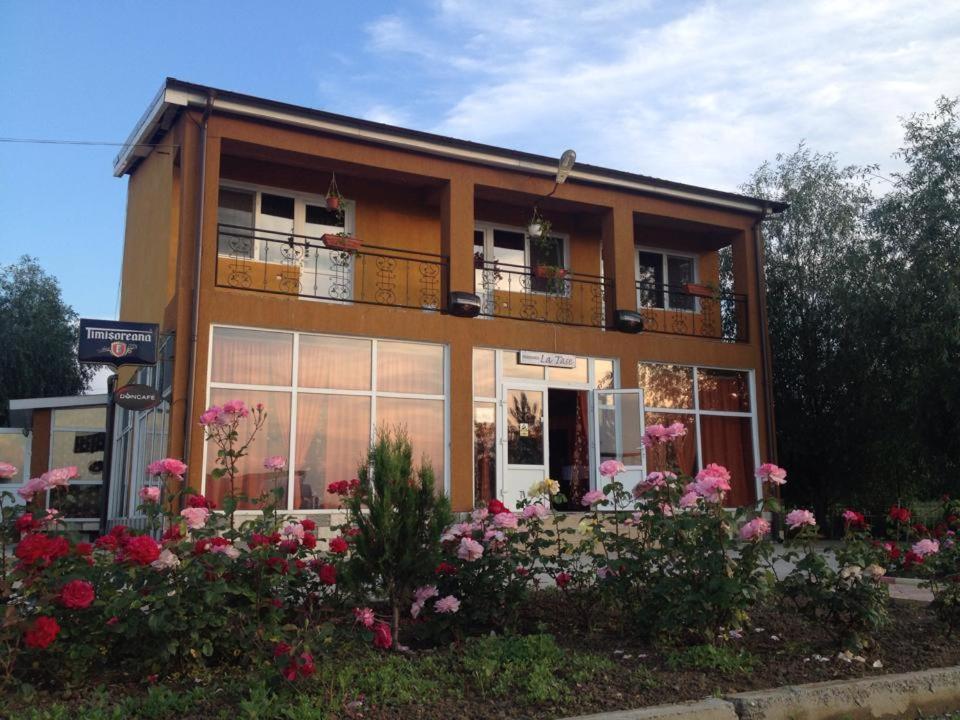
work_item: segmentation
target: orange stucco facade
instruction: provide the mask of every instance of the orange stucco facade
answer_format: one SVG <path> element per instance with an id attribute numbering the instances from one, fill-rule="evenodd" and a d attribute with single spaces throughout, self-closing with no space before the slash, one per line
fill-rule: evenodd
<path id="1" fill-rule="evenodd" d="M 168 454 L 181 457 L 189 444 L 190 481 L 199 488 L 204 446 L 194 417 L 206 406 L 210 326 L 220 324 L 441 343 L 446 346 L 452 384 L 448 391 L 451 500 L 455 509 L 468 509 L 473 501 L 473 439 L 472 354 L 475 347 L 533 350 L 619 359 L 620 387 L 638 387 L 637 362 L 654 361 L 754 370 L 759 456 L 769 459 L 767 383 L 762 346 L 766 339 L 757 291 L 764 286 L 756 262 L 758 215 L 570 180 L 556 187 L 550 178 L 289 126 L 215 112 L 205 118 L 199 109 L 183 110 L 163 137 L 166 153 L 149 155 L 130 171 L 120 319 L 160 322 L 162 331 L 176 335 Z M 700 282 L 717 283 L 719 247 L 732 247 L 734 290 L 747 296 L 747 341 L 735 342 L 663 333 L 629 334 L 610 329 L 502 318 L 467 318 L 382 305 L 313 302 L 291 295 L 225 287 L 223 266 L 218 268 L 218 190 L 231 180 L 323 196 L 334 170 L 342 193 L 356 203 L 356 235 L 366 243 L 444 255 L 450 271 L 442 291 L 474 291 L 473 235 L 478 221 L 524 227 L 533 202 L 554 190 L 539 206 L 550 217 L 554 230 L 569 236 L 569 265 L 573 272 L 607 277 L 614 282 L 606 310 L 637 310 L 635 247 L 639 245 L 696 253 Z M 195 282 L 199 289 L 197 316 L 193 316 Z M 207 122 L 205 150 L 200 127 Z M 199 229 L 200 265 L 196 266 Z"/>

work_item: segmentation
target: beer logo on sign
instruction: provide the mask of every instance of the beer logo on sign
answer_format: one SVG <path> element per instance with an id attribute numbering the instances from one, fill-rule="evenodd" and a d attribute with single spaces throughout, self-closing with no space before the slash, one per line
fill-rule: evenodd
<path id="1" fill-rule="evenodd" d="M 125 357 L 133 353 L 138 347 L 134 344 L 130 344 L 120 341 L 115 341 L 107 348 L 103 348 L 101 351 L 109 352 L 113 357 L 120 358 Z"/>

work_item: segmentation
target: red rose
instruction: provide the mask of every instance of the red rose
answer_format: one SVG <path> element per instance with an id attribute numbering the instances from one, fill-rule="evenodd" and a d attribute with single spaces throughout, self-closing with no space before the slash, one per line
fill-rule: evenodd
<path id="1" fill-rule="evenodd" d="M 87 542 L 78 542 L 74 548 L 74 552 L 79 556 L 91 556 L 93 549 L 93 545 Z"/>
<path id="2" fill-rule="evenodd" d="M 262 533 L 253 532 L 250 537 L 248 545 L 251 549 L 255 549 L 259 547 L 269 545 L 270 543 L 270 538 Z"/>
<path id="3" fill-rule="evenodd" d="M 34 531 L 42 527 L 42 522 L 35 520 L 31 513 L 27 513 L 18 518 L 15 523 L 15 528 L 20 534 Z"/>
<path id="4" fill-rule="evenodd" d="M 280 551 L 289 554 L 294 554 L 298 551 L 299 547 L 299 543 L 294 539 L 289 539 L 291 540 L 286 540 L 280 543 L 279 548 Z"/>
<path id="5" fill-rule="evenodd" d="M 319 578 L 322 583 L 329 586 L 335 585 L 337 581 L 336 566 L 326 563 L 321 565 L 318 571 Z"/>
<path id="6" fill-rule="evenodd" d="M 25 643 L 28 647 L 40 649 L 45 649 L 54 641 L 60 630 L 60 626 L 54 618 L 47 616 L 39 616 L 25 633 L 24 636 Z"/>
<path id="7" fill-rule="evenodd" d="M 206 497 L 202 495 L 191 495 L 187 497 L 186 502 L 187 506 L 193 508 L 200 508 L 215 509 L 217 504 Z"/>
<path id="8" fill-rule="evenodd" d="M 519 566 L 515 568 L 516 574 L 522 577 L 526 577 L 530 571 L 526 568 Z"/>
<path id="9" fill-rule="evenodd" d="M 304 547 L 308 549 L 312 549 L 316 547 L 317 541 L 316 536 L 309 532 L 306 532 L 302 539 L 302 543 Z"/>
<path id="10" fill-rule="evenodd" d="M 301 660 L 299 669 L 301 676 L 305 677 L 314 674 L 315 668 L 313 657 L 308 651 L 301 654 L 300 659 Z"/>
<path id="11" fill-rule="evenodd" d="M 165 542 L 170 541 L 178 541 L 183 539 L 184 535 L 180 524 L 178 523 L 170 526 L 161 536 L 161 540 Z"/>
<path id="12" fill-rule="evenodd" d="M 572 578 L 570 574 L 565 572 L 559 572 L 555 578 L 555 582 L 558 588 L 562 589 L 568 585 Z"/>
<path id="13" fill-rule="evenodd" d="M 70 581 L 63 587 L 59 596 L 59 600 L 65 607 L 73 609 L 84 609 L 90 606 L 95 597 L 94 587 L 90 582 L 78 579 Z"/>
<path id="14" fill-rule="evenodd" d="M 210 538 L 201 538 L 195 542 L 192 552 L 193 555 L 201 555 L 207 552 L 211 544 Z"/>
<path id="15" fill-rule="evenodd" d="M 373 643 L 374 647 L 385 649 L 389 649 L 392 645 L 392 634 L 389 625 L 383 622 L 378 622 L 374 628 L 374 632 Z"/>
<path id="16" fill-rule="evenodd" d="M 119 545 L 117 538 L 111 535 L 106 535 L 100 537 L 95 540 L 95 546 L 100 549 L 112 552 L 116 551 Z"/>
<path id="17" fill-rule="evenodd" d="M 268 568 L 280 574 L 284 575 L 288 573 L 289 568 L 287 562 L 284 558 L 274 557 L 270 557 L 266 559 L 265 563 Z"/>
<path id="18" fill-rule="evenodd" d="M 495 498 L 489 501 L 487 509 L 490 515 L 496 515 L 502 513 L 509 512 L 509 511 L 503 502 Z"/>
<path id="19" fill-rule="evenodd" d="M 145 535 L 142 535 L 131 538 L 124 549 L 124 559 L 133 563 L 145 566 L 157 560 L 160 554 L 160 545 L 151 537 Z"/>
<path id="20" fill-rule="evenodd" d="M 924 557 L 915 553 L 911 550 L 906 553 L 903 564 L 905 569 L 909 569 L 916 565 L 921 565 L 924 561 Z"/>
<path id="21" fill-rule="evenodd" d="M 911 515 L 910 510 L 906 508 L 897 506 L 892 506 L 889 511 L 888 515 L 891 521 L 905 524 L 909 522 Z"/>
<path id="22" fill-rule="evenodd" d="M 48 566 L 56 559 L 67 555 L 70 549 L 68 541 L 61 536 L 53 537 L 38 533 L 33 533 L 25 536 L 18 543 L 14 554 L 25 565 L 37 565 Z"/>
<path id="23" fill-rule="evenodd" d="M 453 575 L 457 573 L 457 568 L 453 565 L 446 562 L 442 562 L 435 568 L 435 574 L 440 575 Z"/>
<path id="24" fill-rule="evenodd" d="M 316 528 L 316 523 L 308 518 L 304 519 L 300 523 L 304 530 L 310 532 L 314 531 Z"/>
<path id="25" fill-rule="evenodd" d="M 329 541 L 329 547 L 330 551 L 337 554 L 341 554 L 347 552 L 348 546 L 347 541 L 338 535 Z"/>
<path id="26" fill-rule="evenodd" d="M 291 646 L 286 643 L 281 641 L 276 644 L 274 650 L 274 657 L 278 657 L 282 655 L 287 655 L 291 650 Z"/>

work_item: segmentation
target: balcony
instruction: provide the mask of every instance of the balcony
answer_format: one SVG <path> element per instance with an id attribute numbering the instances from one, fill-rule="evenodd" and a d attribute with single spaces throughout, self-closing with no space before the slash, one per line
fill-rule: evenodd
<path id="1" fill-rule="evenodd" d="M 476 292 L 481 298 L 481 315 L 557 324 L 603 328 L 607 327 L 606 304 L 612 292 L 613 282 L 600 276 L 580 274 L 557 268 L 536 268 L 486 260 L 476 256 L 474 263 L 476 274 Z"/>
<path id="2" fill-rule="evenodd" d="M 695 290 L 688 285 L 668 285 L 657 283 L 637 282 L 638 310 L 644 319 L 644 331 L 707 338 L 728 342 L 749 342 L 747 295 L 723 291 L 711 291 L 708 295 Z"/>
<path id="3" fill-rule="evenodd" d="M 448 262 L 442 255 L 367 244 L 357 248 L 338 247 L 336 236 L 313 237 L 263 229 L 255 229 L 220 223 L 218 227 L 218 248 L 216 274 L 217 286 L 318 300 L 381 305 L 432 311 L 441 311 L 445 304 L 442 288 L 447 284 Z"/>

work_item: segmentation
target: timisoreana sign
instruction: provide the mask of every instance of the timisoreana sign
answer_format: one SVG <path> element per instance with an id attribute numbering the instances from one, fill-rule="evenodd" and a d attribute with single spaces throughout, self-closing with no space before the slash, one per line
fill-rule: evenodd
<path id="1" fill-rule="evenodd" d="M 534 365 L 548 367 L 566 368 L 571 369 L 576 367 L 576 356 L 564 354 L 521 350 L 518 354 L 518 364 L 527 365 Z"/>
<path id="2" fill-rule="evenodd" d="M 83 363 L 102 363 L 116 366 L 127 365 L 154 365 L 156 361 L 159 338 L 158 324 L 88 319 L 81 319 L 79 331 L 78 360 Z"/>

